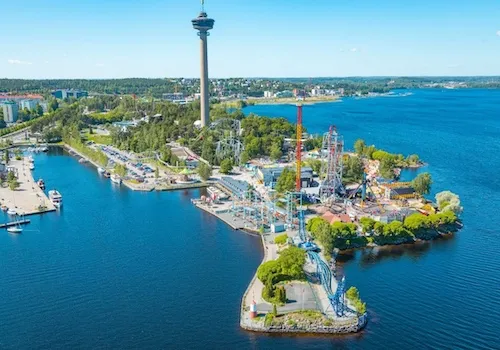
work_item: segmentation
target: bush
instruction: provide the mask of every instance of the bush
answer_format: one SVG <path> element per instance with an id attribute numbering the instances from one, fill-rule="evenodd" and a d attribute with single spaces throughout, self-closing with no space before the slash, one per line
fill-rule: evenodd
<path id="1" fill-rule="evenodd" d="M 274 242 L 277 244 L 283 244 L 287 243 L 288 239 L 288 235 L 286 233 L 275 237 Z"/>
<path id="2" fill-rule="evenodd" d="M 361 315 L 365 313 L 366 311 L 366 303 L 362 302 L 360 298 L 359 292 L 356 287 L 351 287 L 347 290 L 346 294 L 346 298 L 353 304 L 356 309 L 357 313 Z"/>

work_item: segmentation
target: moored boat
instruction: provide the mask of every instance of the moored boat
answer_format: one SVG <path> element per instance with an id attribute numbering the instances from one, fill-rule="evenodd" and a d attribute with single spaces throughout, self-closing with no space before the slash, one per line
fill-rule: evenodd
<path id="1" fill-rule="evenodd" d="M 32 163 L 30 163 L 29 168 L 30 170 L 34 170 L 35 168 L 34 164 Z"/>
<path id="2" fill-rule="evenodd" d="M 50 190 L 48 194 L 49 194 L 49 198 L 56 208 L 61 208 L 62 206 L 62 195 L 56 190 Z"/>
<path id="3" fill-rule="evenodd" d="M 37 182 L 37 186 L 38 185 L 40 189 L 44 190 L 45 189 L 45 185 L 44 180 L 40 178 Z"/>
<path id="4" fill-rule="evenodd" d="M 22 233 L 23 229 L 19 226 L 11 226 L 7 228 L 7 231 L 10 233 L 18 234 Z"/>
<path id="5" fill-rule="evenodd" d="M 12 216 L 17 215 L 17 213 L 14 209 L 10 208 L 7 210 L 7 214 Z"/>
<path id="6" fill-rule="evenodd" d="M 111 175 L 111 181 L 117 184 L 121 184 L 122 180 L 121 177 L 116 174 L 112 174 L 114 175 Z"/>
<path id="7" fill-rule="evenodd" d="M 106 170 L 100 167 L 97 168 L 98 173 L 103 174 L 105 171 Z"/>
<path id="8" fill-rule="evenodd" d="M 106 170 L 103 174 L 106 178 L 110 178 L 111 174 L 107 171 Z"/>

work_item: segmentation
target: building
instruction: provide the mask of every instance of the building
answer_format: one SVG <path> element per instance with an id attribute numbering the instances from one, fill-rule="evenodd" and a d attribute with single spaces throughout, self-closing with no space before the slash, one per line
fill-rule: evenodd
<path id="1" fill-rule="evenodd" d="M 248 182 L 234 179 L 230 177 L 224 176 L 219 180 L 218 185 L 220 186 L 232 196 L 242 200 L 246 197 L 249 187 Z"/>
<path id="2" fill-rule="evenodd" d="M 285 91 L 281 91 L 275 94 L 275 97 L 280 98 L 289 98 L 294 97 L 294 93 L 288 90 L 283 90 Z"/>
<path id="3" fill-rule="evenodd" d="M 161 96 L 164 100 L 172 102 L 183 101 L 185 100 L 185 97 L 183 93 L 165 93 Z"/>
<path id="4" fill-rule="evenodd" d="M 264 98 L 270 98 L 274 97 L 274 94 L 270 91 L 264 91 Z"/>
<path id="5" fill-rule="evenodd" d="M 19 108 L 16 102 L 14 101 L 5 101 L 2 106 L 3 110 L 4 121 L 7 123 L 14 123 L 17 121 Z"/>
<path id="6" fill-rule="evenodd" d="M 274 168 L 259 168 L 257 171 L 257 175 L 259 179 L 263 182 L 266 187 L 274 188 L 279 177 L 282 173 L 285 168 L 281 167 L 276 167 Z M 301 187 L 306 188 L 311 187 L 313 183 L 313 172 L 312 168 L 308 167 L 303 167 L 301 170 Z"/>
<path id="7" fill-rule="evenodd" d="M 322 218 L 330 224 L 332 224 L 336 222 L 347 223 L 352 223 L 352 220 L 350 216 L 346 214 L 335 214 L 329 211 L 326 211 L 322 216 Z"/>
<path id="8" fill-rule="evenodd" d="M 23 109 L 34 110 L 39 103 L 39 101 L 38 100 L 30 99 L 26 99 L 28 100 L 24 100 L 20 101 L 19 105 L 20 109 Z"/>
<path id="9" fill-rule="evenodd" d="M 408 199 L 417 197 L 418 195 L 408 182 L 395 182 L 397 183 L 384 184 L 379 187 L 384 188 L 384 198 L 391 200 Z"/>
<path id="10" fill-rule="evenodd" d="M 215 21 L 207 16 L 207 14 L 204 9 L 204 3 L 202 0 L 202 8 L 200 13 L 197 18 L 196 18 L 191 21 L 194 29 L 197 30 L 200 41 L 200 64 L 201 68 L 200 91 L 201 96 L 200 111 L 201 126 L 204 127 L 209 124 L 209 115 L 210 107 L 209 109 L 208 64 L 208 49 L 207 42 L 209 31 L 213 28 Z"/>
<path id="11" fill-rule="evenodd" d="M 294 97 L 301 98 L 306 97 L 306 93 L 305 90 L 299 89 L 293 89 L 293 93 Z"/>
<path id="12" fill-rule="evenodd" d="M 60 89 L 58 90 L 52 91 L 52 96 L 59 99 L 63 99 L 73 97 L 77 99 L 88 96 L 88 91 L 69 89 Z"/>
<path id="13" fill-rule="evenodd" d="M 38 103 L 39 103 L 43 100 L 43 96 L 35 94 L 16 95 L 0 94 L 0 103 L 2 103 L 8 101 L 13 101 L 20 105 L 21 101 L 26 100 L 34 100 Z"/>

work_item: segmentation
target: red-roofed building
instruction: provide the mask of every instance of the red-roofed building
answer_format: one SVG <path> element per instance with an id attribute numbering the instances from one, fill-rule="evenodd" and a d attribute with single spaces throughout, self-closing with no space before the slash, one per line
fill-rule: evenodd
<path id="1" fill-rule="evenodd" d="M 352 221 L 348 214 L 335 214 L 329 211 L 326 211 L 321 217 L 329 223 L 332 224 L 336 222 L 348 223 L 352 223 Z"/>

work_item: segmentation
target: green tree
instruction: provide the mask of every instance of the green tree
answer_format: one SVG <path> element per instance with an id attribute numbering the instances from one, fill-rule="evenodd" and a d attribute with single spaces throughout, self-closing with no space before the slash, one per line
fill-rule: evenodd
<path id="1" fill-rule="evenodd" d="M 407 157 L 407 163 L 410 165 L 416 165 L 420 164 L 420 160 L 418 155 L 414 154 L 413 154 Z"/>
<path id="2" fill-rule="evenodd" d="M 9 188 L 13 191 L 17 189 L 20 185 L 16 178 L 13 179 L 9 181 L 8 182 Z"/>
<path id="3" fill-rule="evenodd" d="M 376 150 L 375 146 L 374 145 L 370 145 L 370 146 L 365 147 L 364 151 L 364 155 L 369 159 L 373 159 L 373 155 Z"/>
<path id="4" fill-rule="evenodd" d="M 359 139 L 354 143 L 354 147 L 355 151 L 358 155 L 358 156 L 362 156 L 364 153 L 366 146 L 365 140 Z"/>
<path id="5" fill-rule="evenodd" d="M 279 193 L 283 193 L 287 192 L 292 191 L 295 189 L 296 172 L 287 167 L 287 168 L 283 169 L 283 171 L 279 177 L 276 183 L 276 189 Z"/>
<path id="6" fill-rule="evenodd" d="M 242 164 L 246 164 L 250 159 L 250 157 L 247 151 L 243 151 L 241 154 L 240 159 L 240 163 Z"/>
<path id="7" fill-rule="evenodd" d="M 4 160 L 6 165 L 8 164 L 10 160 L 10 156 L 9 151 L 7 148 L 4 153 Z"/>
<path id="8" fill-rule="evenodd" d="M 362 159 L 358 156 L 349 156 L 344 163 L 343 172 L 343 178 L 346 183 L 352 182 L 356 182 L 362 180 L 364 171 L 364 165 Z"/>
<path id="9" fill-rule="evenodd" d="M 35 110 L 36 114 L 40 117 L 43 116 L 44 113 L 43 108 L 40 104 L 37 104 Z"/>
<path id="10" fill-rule="evenodd" d="M 125 177 L 127 173 L 127 169 L 125 165 L 118 163 L 117 163 L 114 168 L 114 172 L 121 177 Z"/>
<path id="11" fill-rule="evenodd" d="M 416 178 L 411 181 L 411 185 L 415 190 L 418 193 L 422 195 L 429 194 L 430 192 L 431 187 L 432 183 L 432 179 L 430 174 L 426 172 L 427 173 L 422 173 L 417 176 Z"/>
<path id="12" fill-rule="evenodd" d="M 281 148 L 282 147 L 278 144 L 273 144 L 272 148 L 271 146 L 270 158 L 275 161 L 281 158 L 283 154 Z"/>
<path id="13" fill-rule="evenodd" d="M 54 112 L 59 108 L 59 104 L 57 100 L 54 98 L 49 102 L 48 111 L 50 112 Z"/>
<path id="14" fill-rule="evenodd" d="M 211 166 L 205 163 L 200 161 L 197 170 L 198 174 L 203 181 L 207 181 L 212 175 L 212 170 Z"/>
<path id="15" fill-rule="evenodd" d="M 288 240 L 288 236 L 286 233 L 275 237 L 274 242 L 277 244 L 285 244 Z"/>
<path id="16" fill-rule="evenodd" d="M 7 177 L 6 178 L 8 182 L 9 182 L 16 179 L 16 176 L 14 172 L 13 171 L 9 171 L 7 174 Z"/>
<path id="17" fill-rule="evenodd" d="M 310 159 L 306 161 L 306 163 L 307 165 L 312 168 L 312 169 L 316 174 L 320 175 L 322 166 L 322 164 L 321 160 L 315 159 Z"/>
<path id="18" fill-rule="evenodd" d="M 394 159 L 391 157 L 383 157 L 381 161 L 380 159 L 379 172 L 381 176 L 387 179 L 394 179 L 396 175 L 394 171 L 396 166 L 395 163 Z"/>
<path id="19" fill-rule="evenodd" d="M 435 196 L 438 206 L 441 212 L 446 212 L 451 211 L 457 215 L 463 212 L 463 208 L 460 201 L 459 196 L 449 191 L 444 191 L 439 193 Z"/>
<path id="20" fill-rule="evenodd" d="M 369 217 L 362 217 L 360 220 L 360 224 L 361 224 L 363 231 L 363 232 L 368 233 L 372 231 L 374 229 L 376 221 L 373 219 Z"/>
<path id="21" fill-rule="evenodd" d="M 224 174 L 228 174 L 232 171 L 233 167 L 233 163 L 231 159 L 225 159 L 221 162 L 220 167 L 220 172 Z"/>
<path id="22" fill-rule="evenodd" d="M 159 177 L 159 169 L 157 166 L 155 169 L 155 178 L 158 179 Z"/>
<path id="23" fill-rule="evenodd" d="M 277 308 L 276 304 L 273 304 L 273 308 L 272 313 L 274 316 L 277 316 Z"/>

